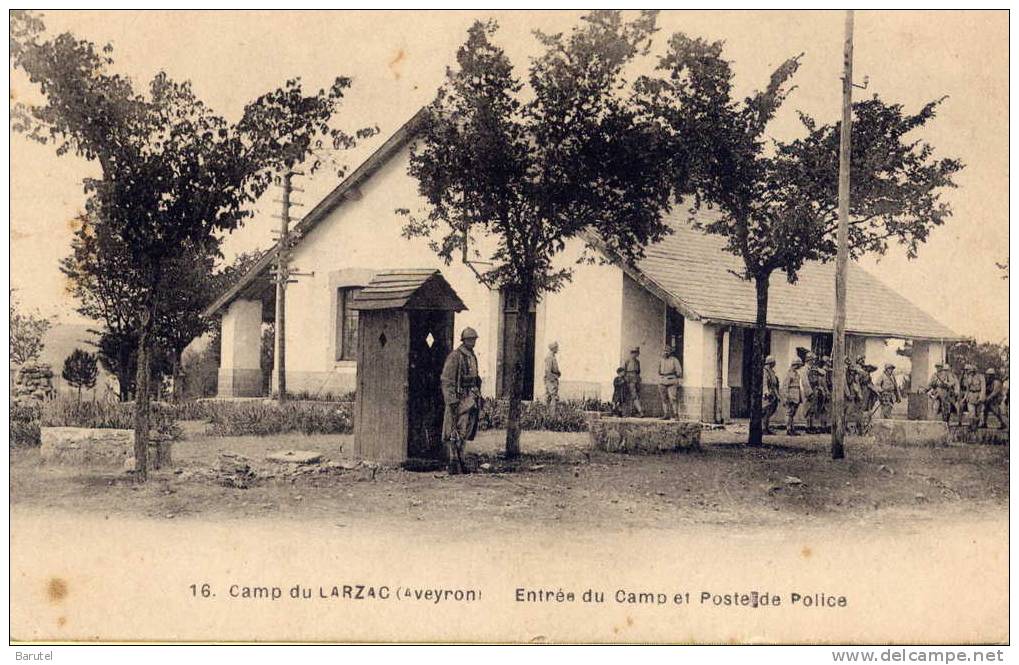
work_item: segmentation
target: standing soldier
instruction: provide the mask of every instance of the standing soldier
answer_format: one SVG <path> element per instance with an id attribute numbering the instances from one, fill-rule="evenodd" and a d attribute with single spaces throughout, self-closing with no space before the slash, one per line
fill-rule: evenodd
<path id="1" fill-rule="evenodd" d="M 985 401 L 981 426 L 987 429 L 988 425 L 987 418 L 988 414 L 993 414 L 999 423 L 998 429 L 1007 428 L 1007 421 L 1005 417 L 1002 413 L 1001 407 L 1004 396 L 1004 385 L 1002 380 L 998 376 L 995 368 L 989 368 L 986 372 L 988 385 L 987 396 Z"/>
<path id="2" fill-rule="evenodd" d="M 480 391 L 481 381 L 478 371 L 478 363 L 474 350 L 478 336 L 474 328 L 468 327 L 461 332 L 462 344 L 449 353 L 445 361 L 440 379 L 445 408 L 443 422 L 443 438 L 449 451 L 449 473 L 464 473 L 464 451 L 466 442 L 474 439 L 477 431 L 479 414 L 482 403 Z"/>
<path id="3" fill-rule="evenodd" d="M 823 411 L 826 400 L 825 390 L 826 390 L 824 371 L 815 354 L 809 351 L 806 355 L 806 364 L 807 385 L 809 392 L 807 400 L 806 421 L 807 432 L 815 431 L 815 420 L 819 422 L 822 418 Z"/>
<path id="4" fill-rule="evenodd" d="M 776 362 L 774 357 L 769 355 L 765 361 L 763 380 L 763 389 L 764 433 L 769 435 L 774 434 L 770 428 L 770 420 L 776 412 L 778 408 L 780 399 L 780 381 L 774 369 Z"/>
<path id="5" fill-rule="evenodd" d="M 961 405 L 959 410 L 960 426 L 962 425 L 962 409 L 968 406 L 970 414 L 970 430 L 976 430 L 981 419 L 981 412 L 985 394 L 985 378 L 978 373 L 975 365 L 966 364 L 962 382 L 962 394 Z"/>
<path id="6" fill-rule="evenodd" d="M 550 412 L 554 416 L 556 411 L 559 399 L 559 379 L 561 375 L 557 359 L 557 353 L 559 349 L 558 342 L 554 340 L 549 346 L 549 352 L 545 359 L 544 372 L 544 379 L 546 394 L 546 399 Z"/>
<path id="7" fill-rule="evenodd" d="M 658 389 L 663 409 L 663 419 L 679 419 L 678 385 L 683 373 L 682 367 L 679 361 L 675 356 L 671 347 L 666 345 L 663 350 L 662 357 L 659 362 L 658 370 L 660 381 Z"/>
<path id="8" fill-rule="evenodd" d="M 944 422 L 948 423 L 955 398 L 954 386 L 950 371 L 945 364 L 938 362 L 935 366 L 936 370 L 929 383 L 927 392 L 933 402 L 935 414 L 939 414 L 943 418 Z"/>
<path id="9" fill-rule="evenodd" d="M 624 367 L 628 390 L 628 406 L 627 415 L 630 416 L 636 414 L 637 417 L 643 417 L 643 411 L 640 399 L 641 377 L 641 369 L 639 357 L 640 350 L 638 346 L 631 349 L 629 358 L 624 362 Z"/>
<path id="10" fill-rule="evenodd" d="M 824 378 L 826 389 L 826 398 L 824 408 L 822 414 L 822 426 L 826 426 L 830 425 L 831 419 L 831 410 L 834 382 L 834 374 L 830 356 L 822 356 L 822 366 L 824 374 Z"/>
<path id="11" fill-rule="evenodd" d="M 784 380 L 784 396 L 787 413 L 786 426 L 786 431 L 789 436 L 797 436 L 798 432 L 795 429 L 795 416 L 804 399 L 804 390 L 803 381 L 800 373 L 800 369 L 803 365 L 802 361 L 797 358 L 792 361 L 791 366 Z"/>
<path id="12" fill-rule="evenodd" d="M 878 389 L 881 408 L 881 414 L 882 418 L 887 419 L 891 417 L 893 404 L 901 402 L 901 392 L 897 381 L 894 374 L 895 365 L 891 363 L 885 363 L 884 372 L 880 378 L 878 384 Z"/>

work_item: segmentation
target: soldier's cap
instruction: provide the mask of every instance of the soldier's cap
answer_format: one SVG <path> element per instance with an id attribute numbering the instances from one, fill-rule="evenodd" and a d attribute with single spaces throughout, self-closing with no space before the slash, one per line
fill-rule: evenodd
<path id="1" fill-rule="evenodd" d="M 862 355 L 857 356 L 857 361 L 862 364 L 865 360 L 865 355 L 861 354 Z"/>
<path id="2" fill-rule="evenodd" d="M 995 369 L 996 368 L 991 367 L 993 368 L 988 368 L 985 373 L 989 375 L 994 375 L 997 373 Z"/>
<path id="3" fill-rule="evenodd" d="M 943 363 L 936 363 L 935 366 L 936 369 L 943 369 L 947 366 Z"/>
<path id="4" fill-rule="evenodd" d="M 619 373 L 623 373 L 625 372 L 625 368 L 622 366 L 618 366 L 616 372 Z"/>
<path id="5" fill-rule="evenodd" d="M 812 360 L 816 359 L 816 355 L 812 352 L 807 352 L 805 355 L 805 359 L 808 360 Z"/>
<path id="6" fill-rule="evenodd" d="M 550 350 L 554 349 L 558 349 L 558 345 L 559 346 L 557 341 L 553 341 L 547 346 Z"/>
<path id="7" fill-rule="evenodd" d="M 803 361 L 797 358 L 792 361 L 791 366 L 795 367 L 803 365 Z"/>
<path id="8" fill-rule="evenodd" d="M 663 352 L 672 352 L 672 347 L 669 345 L 664 345 L 663 348 Z"/>
<path id="9" fill-rule="evenodd" d="M 639 353 L 640 351 L 639 345 L 630 349 L 630 353 Z"/>
<path id="10" fill-rule="evenodd" d="M 765 365 L 774 365 L 776 362 L 775 357 L 770 355 L 766 357 L 765 361 Z"/>
<path id="11" fill-rule="evenodd" d="M 884 366 L 885 369 L 895 369 L 895 365 L 891 363 L 886 363 Z"/>
<path id="12" fill-rule="evenodd" d="M 461 334 L 461 340 L 472 339 L 477 339 L 479 336 L 476 330 L 471 327 L 466 327 Z"/>

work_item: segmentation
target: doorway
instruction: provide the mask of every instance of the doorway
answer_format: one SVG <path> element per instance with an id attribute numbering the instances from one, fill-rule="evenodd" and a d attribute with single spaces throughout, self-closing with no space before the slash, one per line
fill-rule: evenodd
<path id="1" fill-rule="evenodd" d="M 408 423 L 408 444 L 407 457 L 412 458 L 444 459 L 445 451 L 441 437 L 444 406 L 440 383 L 441 372 L 446 358 L 452 349 L 453 327 L 453 312 L 437 310 L 411 310 L 409 320 Z"/>
<path id="2" fill-rule="evenodd" d="M 505 399 L 509 396 L 514 361 L 513 352 L 515 339 L 519 334 L 526 337 L 523 364 L 523 383 L 520 398 L 527 401 L 534 400 L 536 304 L 532 302 L 526 312 L 520 312 L 520 301 L 517 293 L 504 289 L 500 295 L 501 322 L 498 355 L 496 397 Z"/>

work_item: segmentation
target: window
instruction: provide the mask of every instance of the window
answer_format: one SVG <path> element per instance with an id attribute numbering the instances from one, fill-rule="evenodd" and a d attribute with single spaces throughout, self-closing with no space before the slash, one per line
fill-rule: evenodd
<path id="1" fill-rule="evenodd" d="M 683 342 L 684 326 L 684 318 L 676 309 L 670 306 L 666 308 L 665 337 L 664 343 L 672 347 L 676 357 L 682 365 L 684 348 Z"/>
<path id="2" fill-rule="evenodd" d="M 358 327 L 358 310 L 351 309 L 350 305 L 361 287 L 345 287 L 337 290 L 336 325 L 336 348 L 335 357 L 336 361 L 345 360 L 356 360 Z"/>

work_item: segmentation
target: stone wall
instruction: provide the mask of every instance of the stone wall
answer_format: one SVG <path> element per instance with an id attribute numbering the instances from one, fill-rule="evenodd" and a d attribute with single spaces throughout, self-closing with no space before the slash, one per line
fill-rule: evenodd
<path id="1" fill-rule="evenodd" d="M 118 470 L 123 469 L 127 465 L 134 466 L 129 460 L 133 460 L 134 434 L 132 430 L 67 427 L 42 427 L 41 432 L 41 443 L 40 450 L 42 459 L 49 463 L 81 467 L 101 467 Z M 157 469 L 171 466 L 171 440 L 154 439 L 150 443 L 149 459 L 150 468 Z"/>
<path id="2" fill-rule="evenodd" d="M 45 363 L 29 362 L 19 367 L 14 377 L 13 396 L 16 401 L 34 401 L 40 403 L 53 397 L 54 389 L 52 380 L 54 375 L 51 366 Z"/>
<path id="3" fill-rule="evenodd" d="M 700 447 L 701 425 L 700 421 L 669 421 L 644 418 L 618 418 L 593 415 L 589 423 L 589 434 L 595 449 L 611 452 L 642 454 L 651 454 L 686 449 L 696 449 Z"/>

